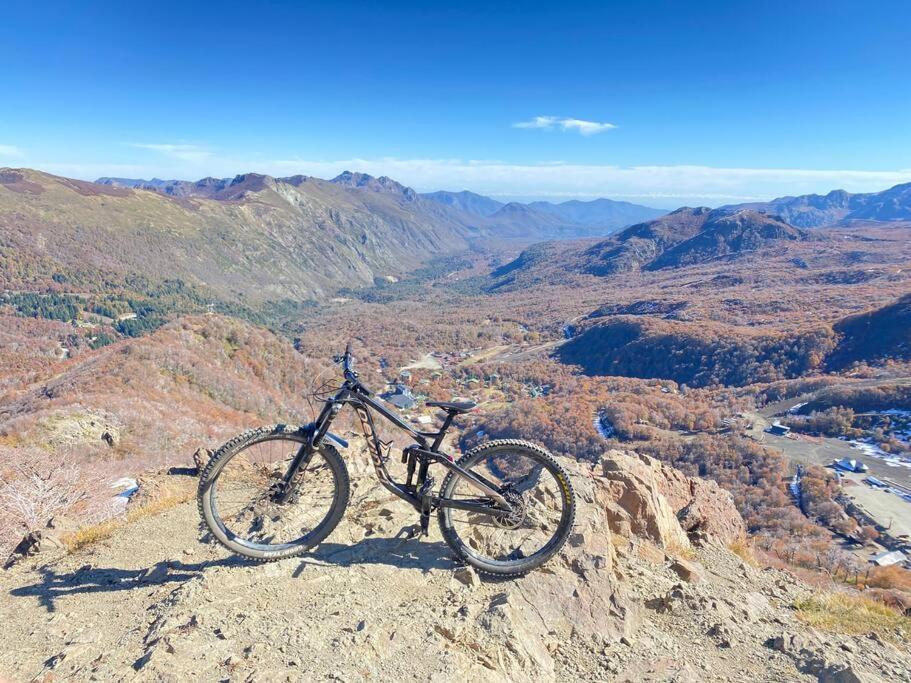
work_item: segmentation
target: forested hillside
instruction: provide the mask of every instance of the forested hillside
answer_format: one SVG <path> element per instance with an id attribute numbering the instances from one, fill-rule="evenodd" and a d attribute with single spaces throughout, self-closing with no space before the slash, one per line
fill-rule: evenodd
<path id="1" fill-rule="evenodd" d="M 360 188 L 301 177 L 279 180 L 255 174 L 241 175 L 214 192 L 179 196 L 71 180 L 33 171 L 8 169 L 0 172 L 0 224 L 4 229 L 3 256 L 15 274 L 18 264 L 38 263 L 67 279 L 82 270 L 101 270 L 115 277 L 140 276 L 152 281 L 181 280 L 189 286 L 203 288 L 218 301 L 255 307 L 291 299 L 298 301 L 327 297 L 342 287 L 371 285 L 376 277 L 398 276 L 436 255 L 468 249 L 468 239 L 481 233 L 434 203 L 424 202 L 415 210 L 414 201 L 401 193 L 366 191 Z M 19 282 L 20 288 L 34 283 L 26 280 Z"/>
<path id="2" fill-rule="evenodd" d="M 720 385 L 737 386 L 795 378 L 819 371 L 844 368 L 852 364 L 877 363 L 887 360 L 904 361 L 911 359 L 911 297 L 906 295 L 894 303 L 870 312 L 842 319 L 833 324 L 781 333 L 667 320 L 663 322 L 651 317 L 617 315 L 624 312 L 600 309 L 589 316 L 596 321 L 606 315 L 607 321 L 594 323 L 583 333 L 560 346 L 557 353 L 561 361 L 580 366 L 586 374 L 669 379 L 694 386 Z M 656 305 L 651 314 L 665 310 Z"/>
<path id="3" fill-rule="evenodd" d="M 841 369 L 853 363 L 864 361 L 868 362 L 881 361 L 888 359 L 903 360 L 911 360 L 911 295 L 905 295 L 892 304 L 872 311 L 843 319 L 834 326 L 835 331 L 842 336 L 838 346 L 827 360 L 828 365 L 834 369 Z"/>
<path id="4" fill-rule="evenodd" d="M 669 379 L 692 386 L 727 385 L 736 386 L 798 377 L 818 369 L 829 352 L 836 346 L 836 336 L 832 330 L 824 328 L 789 334 L 771 334 L 718 326 L 708 328 L 692 323 L 621 317 L 614 317 L 602 324 L 596 325 L 559 348 L 558 355 L 562 362 L 580 365 L 587 374 Z"/>

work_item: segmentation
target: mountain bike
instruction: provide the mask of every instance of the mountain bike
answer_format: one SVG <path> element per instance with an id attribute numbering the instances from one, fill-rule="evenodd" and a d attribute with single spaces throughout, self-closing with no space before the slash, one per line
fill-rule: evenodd
<path id="1" fill-rule="evenodd" d="M 472 402 L 427 401 L 425 405 L 446 413 L 438 431 L 418 431 L 367 389 L 358 378 L 349 344 L 344 353 L 333 359 L 342 366 L 341 378 L 326 396 L 317 420 L 301 427 L 279 425 L 250 430 L 229 441 L 214 454 L 201 473 L 198 494 L 200 513 L 215 539 L 235 553 L 265 562 L 303 554 L 327 538 L 338 524 L 349 501 L 349 474 L 338 449 L 349 447 L 346 441 L 329 430 L 342 407 L 351 405 L 360 421 L 372 465 L 380 484 L 418 511 L 420 534 L 427 535 L 430 517 L 435 511 L 442 537 L 458 558 L 486 574 L 517 577 L 543 564 L 563 546 L 572 528 L 575 514 L 575 494 L 567 473 L 544 448 L 529 442 L 511 439 L 486 441 L 457 459 L 440 449 L 454 419 L 476 409 Z M 408 478 L 403 482 L 394 482 L 387 468 L 392 442 L 381 442 L 374 419 L 377 414 L 415 440 L 400 453 Z M 438 491 L 430 469 L 440 466 L 447 472 Z"/>

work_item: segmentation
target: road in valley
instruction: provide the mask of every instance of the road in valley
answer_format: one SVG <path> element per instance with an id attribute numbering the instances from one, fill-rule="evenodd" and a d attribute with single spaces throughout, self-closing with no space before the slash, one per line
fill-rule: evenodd
<path id="1" fill-rule="evenodd" d="M 855 473 L 844 473 L 843 480 L 853 481 L 857 485 L 845 485 L 842 490 L 857 504 L 876 518 L 895 537 L 905 537 L 911 540 L 911 504 L 893 493 L 869 486 L 861 481 L 868 475 Z"/>
<path id="2" fill-rule="evenodd" d="M 775 436 L 764 431 L 775 419 L 775 415 L 781 415 L 794 406 L 813 399 L 815 392 L 765 406 L 760 413 L 751 413 L 749 417 L 753 424 L 750 434 L 755 440 L 780 450 L 795 464 L 816 464 L 825 466 L 844 458 L 860 460 L 870 468 L 867 473 L 841 473 L 842 477 L 852 483 L 843 486 L 843 492 L 881 524 L 888 528 L 893 536 L 911 535 L 911 503 L 892 492 L 871 487 L 862 480 L 871 475 L 882 481 L 889 480 L 911 489 L 911 468 L 895 464 L 867 454 L 843 440 L 827 437 L 816 437 L 794 434 L 790 436 Z M 887 383 L 883 380 L 870 380 L 852 384 L 851 386 L 874 386 Z M 888 383 L 909 383 L 911 378 L 890 379 Z"/>

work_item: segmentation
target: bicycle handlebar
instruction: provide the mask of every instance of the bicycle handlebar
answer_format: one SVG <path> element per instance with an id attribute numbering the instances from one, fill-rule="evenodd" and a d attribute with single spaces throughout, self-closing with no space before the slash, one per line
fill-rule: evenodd
<path id="1" fill-rule="evenodd" d="M 342 358 L 343 368 L 346 374 L 352 372 L 353 368 L 353 362 L 354 360 L 351 351 L 351 345 L 350 340 L 346 345 L 344 354 Z"/>

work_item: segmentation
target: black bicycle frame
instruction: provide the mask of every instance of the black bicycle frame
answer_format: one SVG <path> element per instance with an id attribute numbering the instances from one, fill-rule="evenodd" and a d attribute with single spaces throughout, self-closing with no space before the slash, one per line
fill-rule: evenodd
<path id="1" fill-rule="evenodd" d="M 313 454 L 326 439 L 340 441 L 328 431 L 334 419 L 344 405 L 350 404 L 358 414 L 376 474 L 381 484 L 396 496 L 406 501 L 423 514 L 428 514 L 430 507 L 450 507 L 498 517 L 509 515 L 512 508 L 493 482 L 456 464 L 451 456 L 438 450 L 455 416 L 451 411 L 438 432 L 428 432 L 416 430 L 395 413 L 372 397 L 371 392 L 346 372 L 345 383 L 335 396 L 327 399 L 320 414 L 311 427 L 311 437 L 308 446 L 302 447 L 286 475 L 286 482 L 292 481 L 296 473 L 308 463 Z M 384 444 L 379 438 L 371 411 L 376 412 L 399 429 L 413 436 L 418 443 L 404 450 L 403 457 L 407 457 L 408 469 L 408 481 L 404 484 L 393 481 L 385 465 Z M 461 477 L 485 497 L 477 499 L 444 499 L 423 490 L 429 466 L 434 463 L 439 463 Z M 417 468 L 416 480 L 411 482 Z"/>

